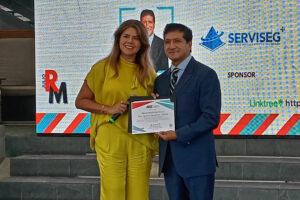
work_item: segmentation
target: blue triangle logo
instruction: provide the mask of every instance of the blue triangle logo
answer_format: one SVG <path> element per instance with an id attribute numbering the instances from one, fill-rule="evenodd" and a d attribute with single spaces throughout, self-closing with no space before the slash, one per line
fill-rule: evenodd
<path id="1" fill-rule="evenodd" d="M 213 52 L 214 51 L 221 47 L 225 44 L 220 38 L 224 33 L 225 32 L 221 32 L 219 35 L 218 32 L 214 29 L 213 25 L 204 39 L 203 36 L 201 39 L 203 42 L 199 44 Z"/>

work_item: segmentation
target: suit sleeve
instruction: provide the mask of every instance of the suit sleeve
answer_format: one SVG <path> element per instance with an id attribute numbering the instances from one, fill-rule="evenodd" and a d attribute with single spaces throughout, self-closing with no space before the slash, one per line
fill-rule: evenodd
<path id="1" fill-rule="evenodd" d="M 201 82 L 199 88 L 200 88 L 199 99 L 199 104 L 195 106 L 199 106 L 201 113 L 198 118 L 194 121 L 176 130 L 176 133 L 178 138 L 177 140 L 181 142 L 188 142 L 197 137 L 204 134 L 212 134 L 213 129 L 217 127 L 220 119 L 221 103 L 221 93 L 220 84 L 216 72 L 213 70 L 209 70 L 207 75 L 203 76 L 204 77 Z"/>
<path id="2" fill-rule="evenodd" d="M 157 76 L 154 82 L 154 86 L 153 93 L 156 94 L 157 92 Z"/>

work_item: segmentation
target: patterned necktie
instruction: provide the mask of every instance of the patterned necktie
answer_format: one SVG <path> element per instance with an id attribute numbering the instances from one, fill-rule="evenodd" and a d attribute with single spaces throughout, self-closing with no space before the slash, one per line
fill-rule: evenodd
<path id="1" fill-rule="evenodd" d="M 174 90 L 178 77 L 178 74 L 179 68 L 175 67 L 172 71 L 171 73 L 170 84 L 170 93 L 172 94 Z"/>

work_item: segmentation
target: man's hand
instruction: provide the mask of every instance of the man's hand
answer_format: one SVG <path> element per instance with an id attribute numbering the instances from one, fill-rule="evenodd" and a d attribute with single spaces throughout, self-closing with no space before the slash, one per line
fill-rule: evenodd
<path id="1" fill-rule="evenodd" d="M 155 93 L 157 94 L 151 93 L 151 95 L 153 98 L 154 99 L 158 98 L 159 96 L 159 94 Z"/>
<path id="2" fill-rule="evenodd" d="M 175 131 L 169 130 L 171 131 L 164 131 L 156 133 L 156 134 L 164 140 L 167 141 L 173 140 L 177 140 L 177 136 Z"/>

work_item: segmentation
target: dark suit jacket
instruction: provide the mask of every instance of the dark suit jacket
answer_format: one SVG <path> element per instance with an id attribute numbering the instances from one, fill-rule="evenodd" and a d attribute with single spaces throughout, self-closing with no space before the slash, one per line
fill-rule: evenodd
<path id="1" fill-rule="evenodd" d="M 220 118 L 221 100 L 221 94 L 219 81 L 216 72 L 210 68 L 192 58 L 186 68 L 175 88 L 172 98 L 176 99 L 175 112 L 175 127 L 178 138 L 176 141 L 170 141 L 170 146 L 173 160 L 177 173 L 183 177 L 187 177 L 205 175 L 215 172 L 216 166 L 215 148 L 214 143 L 213 129 L 217 127 Z M 169 89 L 170 75 L 170 69 L 159 75 L 155 81 L 155 87 L 154 92 L 159 94 L 162 97 L 170 95 Z M 167 142 L 161 139 L 160 138 L 159 149 L 159 174 L 162 172 L 164 163 L 166 156 Z"/>
<path id="2" fill-rule="evenodd" d="M 165 53 L 164 48 L 164 41 L 160 38 L 154 34 L 154 37 L 151 46 L 150 53 L 153 64 L 156 72 L 159 70 L 166 70 L 169 68 L 168 63 L 168 59 Z"/>

